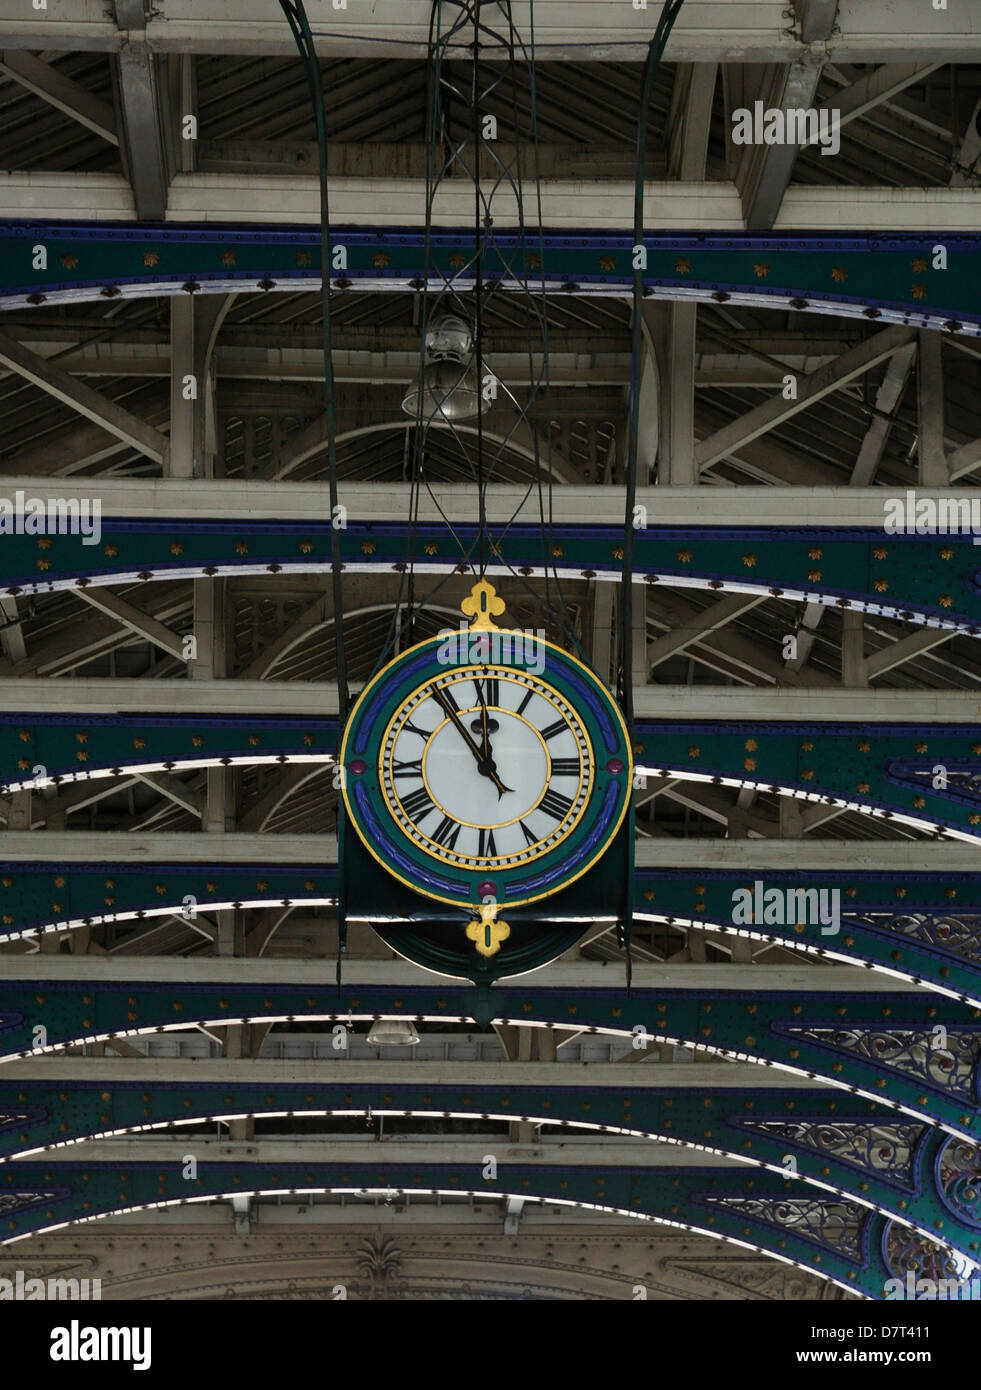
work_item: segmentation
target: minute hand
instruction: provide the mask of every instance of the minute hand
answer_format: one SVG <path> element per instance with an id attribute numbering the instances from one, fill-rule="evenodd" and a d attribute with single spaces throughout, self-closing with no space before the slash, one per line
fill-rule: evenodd
<path id="1" fill-rule="evenodd" d="M 458 711 L 450 699 L 445 696 L 440 688 L 433 686 L 430 693 L 460 733 L 478 763 L 478 768 L 482 775 L 489 776 L 497 788 L 500 795 L 512 790 L 503 784 L 497 774 L 495 765 L 491 759 L 485 757 L 483 751 L 471 738 L 460 719 Z"/>

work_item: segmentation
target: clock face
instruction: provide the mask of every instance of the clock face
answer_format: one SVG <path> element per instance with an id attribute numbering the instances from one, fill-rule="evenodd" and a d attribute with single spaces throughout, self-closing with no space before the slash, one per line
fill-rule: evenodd
<path id="1" fill-rule="evenodd" d="M 632 782 L 632 760 L 623 719 L 609 692 L 587 667 L 557 647 L 538 639 L 534 663 L 520 640 L 501 658 L 446 664 L 442 639 L 432 638 L 406 651 L 376 675 L 359 696 L 347 724 L 341 751 L 343 796 L 350 821 L 367 850 L 399 881 L 431 898 L 472 908 L 493 898 L 504 909 L 556 894 L 580 877 L 608 849 L 626 813 Z"/>
<path id="2" fill-rule="evenodd" d="M 568 701 L 542 678 L 506 667 L 488 666 L 459 669 L 419 685 L 389 724 L 382 742 L 379 770 L 385 802 L 403 833 L 441 862 L 479 871 L 528 864 L 562 843 L 578 823 L 587 804 L 594 779 L 593 749 L 587 730 Z"/>

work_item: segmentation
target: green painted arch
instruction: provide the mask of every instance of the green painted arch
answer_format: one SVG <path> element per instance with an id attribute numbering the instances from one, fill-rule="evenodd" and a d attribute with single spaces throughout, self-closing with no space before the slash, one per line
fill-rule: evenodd
<path id="1" fill-rule="evenodd" d="M 453 980 L 399 987 L 344 983 L 339 994 L 333 984 L 160 983 L 138 979 L 117 981 L 96 975 L 66 983 L 8 980 L 0 1010 L 0 1062 L 88 1042 L 185 1028 L 194 1024 L 317 1021 L 369 1024 L 379 1017 L 466 1023 L 487 1009 L 492 1021 L 579 1031 L 700 1048 L 731 1059 L 754 1062 L 828 1083 L 898 1114 L 921 1120 L 976 1143 L 981 1133 L 978 1091 L 981 1056 L 981 1012 L 919 992 L 757 991 L 751 1000 L 738 990 L 635 987 L 629 997 L 619 982 L 608 988 L 548 988 L 517 980 L 482 993 Z M 936 1027 L 944 1027 L 946 1050 L 937 1047 Z"/>
<path id="2" fill-rule="evenodd" d="M 972 784 L 981 771 L 981 724 L 796 722 L 640 720 L 635 724 L 637 772 L 642 776 L 668 776 L 737 788 L 750 787 L 853 811 L 925 830 L 939 829 L 946 837 L 981 842 L 981 797 Z M 182 715 L 178 716 L 41 714 L 0 712 L 0 786 L 6 793 L 145 771 L 178 771 L 210 766 L 334 762 L 338 749 L 337 717 Z M 944 785 L 938 787 L 934 769 L 944 768 Z"/>
<path id="3" fill-rule="evenodd" d="M 921 1122 L 899 1119 L 886 1107 L 840 1094 L 774 1090 L 757 1092 L 698 1086 L 683 1091 L 675 1087 L 598 1086 L 509 1084 L 504 1094 L 499 1086 L 352 1081 L 348 1080 L 237 1085 L 160 1083 L 79 1081 L 12 1083 L 0 1078 L 0 1162 L 37 1156 L 40 1150 L 190 1123 L 247 1117 L 346 1115 L 423 1116 L 442 1115 L 544 1124 L 641 1138 L 741 1160 L 786 1177 L 788 1153 L 795 1156 L 799 1181 L 852 1199 L 976 1259 L 978 1234 L 957 1224 L 937 1197 L 931 1177 L 938 1152 L 949 1136 Z"/>
<path id="4" fill-rule="evenodd" d="M 971 543 L 971 532 L 887 535 L 885 505 L 890 496 L 885 489 L 882 529 L 813 528 L 642 527 L 634 536 L 633 582 L 783 597 L 787 602 L 837 606 L 976 636 L 981 635 L 981 557 Z M 335 538 L 346 573 L 402 573 L 411 560 L 416 572 L 440 574 L 457 567 L 476 536 L 476 526 L 428 523 L 409 528 L 403 517 L 386 521 L 364 520 L 349 512 L 346 526 L 334 531 L 329 520 L 292 521 L 212 518 L 200 521 L 102 516 L 99 544 L 87 545 L 82 534 L 5 534 L 0 552 L 0 587 L 11 595 L 69 590 L 79 586 L 248 574 L 329 572 Z M 623 527 L 557 524 L 551 528 L 551 555 L 544 557 L 539 527 L 516 523 L 494 542 L 486 574 L 494 581 L 553 572 L 559 579 L 621 582 Z M 51 490 L 47 478 L 35 481 L 42 500 Z"/>
<path id="5" fill-rule="evenodd" d="M 792 876 L 773 872 L 634 868 L 632 896 L 635 919 L 779 944 L 815 958 L 853 963 L 924 986 L 942 998 L 981 1009 L 981 874 L 911 874 L 902 880 L 883 872 L 803 871 Z M 112 923 L 135 923 L 239 907 L 265 908 L 337 906 L 338 865 L 323 862 L 285 866 L 256 863 L 211 866 L 195 862 L 115 863 L 0 862 L 0 942 Z M 736 924 L 732 903 L 755 882 L 786 895 L 801 891 L 819 904 L 821 894 L 839 894 L 840 930 L 832 931 L 815 916 L 807 922 Z"/>
<path id="6" fill-rule="evenodd" d="M 735 1243 L 798 1266 L 873 1300 L 881 1297 L 889 1274 L 880 1250 L 885 1218 L 830 1196 L 817 1197 L 798 1182 L 765 1178 L 737 1169 L 614 1170 L 599 1174 L 595 1169 L 499 1162 L 496 1180 L 483 1180 L 478 1164 L 400 1164 L 394 1157 L 392 1162 L 337 1164 L 198 1163 L 196 1179 L 183 1179 L 181 1163 L 130 1163 L 123 1169 L 102 1162 L 15 1163 L 0 1167 L 0 1243 L 7 1243 L 60 1226 L 111 1215 L 239 1195 L 311 1193 L 493 1195 L 589 1209 L 666 1224 Z"/>
<path id="7" fill-rule="evenodd" d="M 825 313 L 976 335 L 981 323 L 977 238 L 965 234 L 832 235 L 683 232 L 643 237 L 645 291 L 666 299 L 691 299 Z M 179 228 L 140 223 L 9 221 L 0 224 L 0 303 L 5 309 L 88 299 L 155 296 L 179 291 L 226 294 L 244 291 L 316 291 L 322 283 L 319 229 L 307 226 L 182 224 Z M 483 262 L 484 276 L 503 289 L 523 289 L 510 266 L 521 253 L 536 288 L 587 294 L 627 294 L 634 280 L 634 236 L 623 229 L 572 235 L 546 232 L 529 240 L 519 229 L 501 229 Z M 427 281 L 439 289 L 449 282 L 467 288 L 466 268 L 473 246 L 473 228 L 437 228 L 428 237 L 421 227 L 335 227 L 330 246 L 345 248 L 344 272 L 332 277 L 332 289 L 405 291 Z M 938 264 L 932 250 L 938 242 L 948 248 L 945 265 Z M 45 265 L 37 266 L 36 245 L 45 247 Z"/>

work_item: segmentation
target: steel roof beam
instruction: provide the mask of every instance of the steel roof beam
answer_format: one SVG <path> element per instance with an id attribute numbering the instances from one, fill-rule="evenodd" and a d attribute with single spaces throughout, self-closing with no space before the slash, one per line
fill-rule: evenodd
<path id="1" fill-rule="evenodd" d="M 188 522 L 239 518 L 254 521 L 331 521 L 322 482 L 289 483 L 248 479 L 127 479 L 99 478 L 58 479 L 58 498 L 101 501 L 102 517 L 175 518 Z M 638 487 L 637 501 L 647 506 L 651 525 L 670 526 L 784 527 L 796 530 L 804 526 L 835 529 L 847 540 L 849 529 L 882 529 L 887 514 L 883 505 L 893 493 L 882 488 L 841 487 Z M 601 484 L 569 484 L 555 491 L 552 504 L 553 525 L 623 526 L 623 491 Z M 340 481 L 338 493 L 351 521 L 403 523 L 409 511 L 409 485 Z M 439 523 L 444 515 L 460 525 L 473 520 L 473 488 L 468 484 L 432 482 L 432 499 L 425 492 L 418 500 L 418 523 Z M 522 520 L 538 522 L 538 500 L 526 501 L 526 511 L 518 511 L 528 487 L 520 484 L 490 484 L 487 488 L 487 516 L 492 526 Z M 707 455 L 732 446 L 735 436 L 772 427 L 753 413 L 733 423 L 732 431 L 702 442 Z M 51 478 L 11 475 L 2 480 L 2 496 L 12 497 L 19 488 L 28 496 L 47 496 L 53 487 Z M 949 489 L 916 488 L 917 500 L 950 498 Z M 145 450 L 164 448 L 167 437 L 149 430 Z M 889 355 L 881 346 L 872 356 Z M 0 357 L 7 350 L 0 336 Z M 781 408 L 797 403 L 778 401 Z"/>
<path id="2" fill-rule="evenodd" d="M 113 0 L 114 17 L 122 35 L 122 42 L 115 59 L 114 79 L 125 168 L 131 185 L 136 216 L 138 220 L 159 221 L 166 215 L 168 182 L 163 126 L 164 86 L 159 82 L 157 58 L 145 35 L 146 17 L 143 0 Z"/>
<path id="3" fill-rule="evenodd" d="M 12 51 L 0 53 L 0 71 L 13 79 L 20 85 L 109 143 L 118 146 L 119 139 L 115 114 L 111 106 L 96 97 L 77 82 L 68 77 L 57 68 L 27 52 Z"/>
<path id="4" fill-rule="evenodd" d="M 776 229 L 818 234 L 833 227 L 837 235 L 904 231 L 934 236 L 941 227 L 948 233 L 976 233 L 978 196 L 972 187 L 899 187 L 832 185 L 794 185 L 786 192 Z M 320 216 L 317 180 L 303 175 L 226 175 L 194 173 L 176 175 L 170 187 L 166 221 L 178 224 L 208 223 L 314 225 Z M 121 175 L 101 172 L 12 171 L 0 174 L 0 193 L 7 218 L 19 220 L 137 221 L 130 185 Z M 645 186 L 645 224 L 669 233 L 703 229 L 722 233 L 746 230 L 738 188 L 727 180 L 686 183 L 648 180 Z M 545 179 L 542 188 L 543 224 L 565 234 L 605 231 L 619 234 L 632 223 L 634 188 L 630 180 Z M 339 175 L 331 180 L 332 215 L 338 224 L 374 228 L 423 226 L 426 202 L 424 180 L 403 177 L 363 178 Z M 433 219 L 436 227 L 454 228 L 467 225 L 472 212 L 460 180 L 449 180 L 441 191 Z M 502 229 L 518 225 L 517 206 L 503 201 L 494 221 Z"/>
<path id="5" fill-rule="evenodd" d="M 952 5 L 939 24 L 935 10 L 921 0 L 845 0 L 832 37 L 827 37 L 832 0 L 809 0 L 796 29 L 787 23 L 787 0 L 704 0 L 695 8 L 681 14 L 668 41 L 667 62 L 790 62 L 813 42 L 826 43 L 838 60 L 870 63 L 935 54 L 965 63 L 981 61 L 981 36 L 972 7 Z M 289 57 L 295 53 L 292 37 L 274 0 L 264 0 L 231 13 L 226 0 L 169 0 L 146 20 L 145 35 L 155 51 Z M 535 6 L 536 49 L 540 60 L 642 62 L 651 26 L 629 6 L 568 5 L 564 0 L 543 0 Z M 321 56 L 423 57 L 427 54 L 429 5 L 421 0 L 399 3 L 359 12 L 329 11 L 329 26 L 320 25 L 316 45 Z M 0 46 L 40 51 L 118 51 L 123 40 L 118 28 L 108 20 L 101 0 L 74 0 L 70 14 L 55 23 L 17 0 L 2 0 L 0 7 Z M 116 8 L 124 27 L 129 10 L 140 20 L 141 0 L 120 0 Z M 522 34 L 528 34 L 528 6 L 524 3 L 515 5 L 515 23 Z"/>
<path id="6" fill-rule="evenodd" d="M 704 1087 L 726 1091 L 801 1090 L 828 1094 L 828 1088 L 822 1082 L 745 1063 L 731 1063 L 721 1068 L 717 1063 L 662 1064 L 655 1069 L 625 1069 L 618 1063 L 565 1063 L 557 1072 L 554 1063 L 505 1061 L 472 1063 L 426 1061 L 417 1065 L 410 1060 L 400 1066 L 399 1077 L 410 1085 L 424 1071 L 427 1084 L 461 1086 L 566 1086 L 589 1089 L 642 1090 L 685 1090 Z M 279 1085 L 350 1081 L 354 1083 L 393 1080 L 390 1061 L 355 1061 L 344 1058 L 332 1059 L 329 1072 L 321 1059 L 185 1059 L 148 1056 L 115 1061 L 100 1070 L 100 1075 L 119 1083 L 193 1085 Z M 42 1079 L 36 1059 L 19 1059 L 5 1064 L 0 1072 L 0 1084 L 40 1079 L 54 1083 L 92 1080 L 92 1060 L 56 1054 L 44 1057 Z"/>
<path id="7" fill-rule="evenodd" d="M 977 690 L 876 690 L 714 687 L 663 684 L 639 687 L 634 694 L 638 720 L 732 721 L 739 722 L 911 723 L 922 726 L 981 721 L 981 697 Z M 234 716 L 267 714 L 276 691 L 287 701 L 289 714 L 297 718 L 337 714 L 336 686 L 331 682 L 200 679 L 191 686 L 184 680 L 150 680 L 82 677 L 65 679 L 53 678 L 0 679 L 0 711 L 72 715 L 79 719 L 98 714 L 180 715 L 188 713 L 190 701 L 196 716 L 219 714 Z"/>
<path id="8" fill-rule="evenodd" d="M 798 381 L 796 398 L 786 401 L 781 393 L 757 406 L 699 443 L 696 449 L 696 460 L 702 470 L 724 458 L 861 375 L 916 339 L 915 330 L 898 325 L 893 325 L 875 334 L 830 363 Z M 936 484 L 937 480 L 932 478 L 924 481 Z"/>
<path id="9" fill-rule="evenodd" d="M 267 835 L 232 832 L 222 835 L 204 835 L 196 831 L 145 834 L 95 831 L 49 831 L 40 837 L 30 832 L 0 832 L 0 861 L 11 863 L 173 863 L 225 865 L 268 864 L 271 844 L 275 846 L 276 862 L 282 866 L 337 863 L 337 844 L 333 836 L 292 834 L 276 835 L 274 841 Z M 712 864 L 714 869 L 779 873 L 843 871 L 889 873 L 904 877 L 917 873 L 967 873 L 978 870 L 977 845 L 947 841 L 893 842 L 798 840 L 763 840 L 756 842 L 736 839 L 712 842 Z M 697 840 L 638 841 L 635 861 L 638 868 L 704 870 L 707 856 L 704 842 Z"/>
<path id="10" fill-rule="evenodd" d="M 59 367 L 25 348 L 18 342 L 0 332 L 0 362 L 32 384 L 156 462 L 163 462 L 169 449 L 167 437 L 131 413 L 100 394 Z"/>

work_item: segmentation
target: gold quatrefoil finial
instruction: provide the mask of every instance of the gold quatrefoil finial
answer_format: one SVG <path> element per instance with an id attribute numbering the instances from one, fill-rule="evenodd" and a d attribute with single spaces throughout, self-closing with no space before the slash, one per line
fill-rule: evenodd
<path id="1" fill-rule="evenodd" d="M 473 585 L 470 595 L 461 602 L 461 610 L 471 621 L 471 630 L 499 630 L 494 618 L 504 613 L 506 606 L 505 601 L 498 596 L 493 585 L 482 579 Z"/>
<path id="2" fill-rule="evenodd" d="M 483 903 L 480 908 L 480 921 L 474 920 L 466 926 L 466 936 L 474 942 L 476 951 L 488 958 L 493 955 L 500 949 L 501 944 L 510 934 L 510 925 L 505 921 L 496 919 L 498 908 L 497 903 Z"/>

